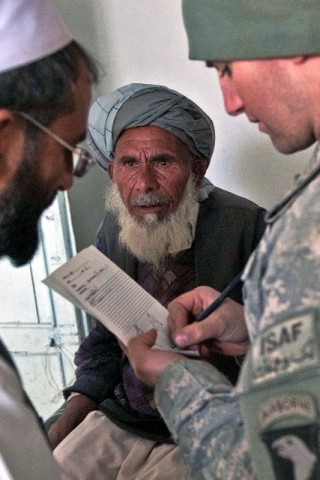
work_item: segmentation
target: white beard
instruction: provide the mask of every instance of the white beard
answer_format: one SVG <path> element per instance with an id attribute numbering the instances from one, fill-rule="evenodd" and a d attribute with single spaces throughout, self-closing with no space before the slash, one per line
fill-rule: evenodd
<path id="1" fill-rule="evenodd" d="M 196 221 L 199 209 L 199 205 L 194 188 L 193 174 L 190 174 L 183 196 L 176 210 L 159 222 L 157 214 L 145 214 L 143 222 L 138 221 L 129 213 L 122 200 L 117 186 L 114 182 L 106 194 L 106 209 L 116 214 L 120 228 L 119 240 L 121 245 L 128 249 L 133 255 L 141 261 L 149 263 L 155 268 L 159 268 L 168 255 L 175 255 L 179 252 L 191 246 L 193 240 Z M 146 200 L 148 193 L 142 196 Z"/>

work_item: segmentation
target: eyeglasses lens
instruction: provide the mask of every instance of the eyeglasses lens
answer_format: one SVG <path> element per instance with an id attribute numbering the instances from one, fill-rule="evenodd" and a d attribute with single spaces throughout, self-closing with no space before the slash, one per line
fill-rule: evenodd
<path id="1" fill-rule="evenodd" d="M 81 147 L 76 147 L 73 151 L 73 175 L 80 177 L 84 176 L 88 171 L 90 167 L 94 164 L 94 160 L 92 156 L 88 151 Z"/>

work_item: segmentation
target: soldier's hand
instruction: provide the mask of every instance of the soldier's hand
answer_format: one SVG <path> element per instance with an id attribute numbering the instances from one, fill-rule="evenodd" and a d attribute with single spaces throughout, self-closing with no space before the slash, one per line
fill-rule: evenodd
<path id="1" fill-rule="evenodd" d="M 197 349 L 202 357 L 208 357 L 213 352 L 222 353 L 226 355 L 244 355 L 247 350 L 249 342 L 247 328 L 245 323 L 243 306 L 228 298 L 222 304 L 219 308 L 204 320 L 200 322 L 191 323 L 197 317 L 219 296 L 219 292 L 209 287 L 199 287 L 178 297 L 169 304 L 168 326 L 171 338 L 176 345 L 181 348 L 188 348 Z"/>

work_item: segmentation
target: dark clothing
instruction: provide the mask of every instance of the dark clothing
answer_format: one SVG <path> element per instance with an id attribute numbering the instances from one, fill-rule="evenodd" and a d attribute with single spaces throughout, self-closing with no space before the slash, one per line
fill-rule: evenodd
<path id="1" fill-rule="evenodd" d="M 96 242 L 97 248 L 107 256 L 165 306 L 175 297 L 199 285 L 208 285 L 221 292 L 244 267 L 250 255 L 258 243 L 263 233 L 265 226 L 263 218 L 265 211 L 250 201 L 215 187 L 207 199 L 200 203 L 195 239 L 190 249 L 180 253 L 173 261 L 169 259 L 162 276 L 152 270 L 148 265 L 139 263 L 129 252 L 118 244 L 119 229 L 116 218 L 112 214 L 107 214 L 99 229 Z M 101 408 L 117 425 L 144 436 L 145 426 L 141 432 L 137 428 L 143 421 L 152 424 L 149 438 L 156 438 L 158 428 L 152 422 L 164 423 L 158 418 L 152 418 L 153 413 L 157 416 L 157 410 L 147 412 L 152 405 L 153 392 L 132 376 L 133 372 L 122 352 L 115 337 L 100 323 L 96 322 L 92 332 L 83 341 L 75 357 L 77 378 L 75 384 L 64 391 L 66 396 L 73 392 L 79 392 L 101 404 Z M 234 358 L 216 355 L 211 360 L 235 384 L 240 367 Z M 229 296 L 242 304 L 241 284 Z M 134 428 L 130 429 L 127 413 L 133 418 Z M 168 278 L 175 278 L 167 285 L 165 281 Z M 139 394 L 139 384 L 143 395 Z M 125 410 L 121 416 L 121 409 Z"/>

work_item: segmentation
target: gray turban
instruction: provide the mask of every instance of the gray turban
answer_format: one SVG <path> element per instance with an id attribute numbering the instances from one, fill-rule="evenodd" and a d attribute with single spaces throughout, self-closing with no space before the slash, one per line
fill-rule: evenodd
<path id="1" fill-rule="evenodd" d="M 110 94 L 100 97 L 93 103 L 89 114 L 87 142 L 94 153 L 99 164 L 105 169 L 109 162 L 114 161 L 114 152 L 116 143 L 121 133 L 127 129 L 132 128 L 151 125 L 159 127 L 178 137 L 189 149 L 194 156 L 210 161 L 214 148 L 215 136 L 213 123 L 206 113 L 192 101 L 178 92 L 163 86 L 133 83 L 118 89 Z"/>
<path id="2" fill-rule="evenodd" d="M 189 59 L 212 61 L 230 61 L 234 60 L 276 58 L 320 53 L 320 37 L 319 30 L 320 0 L 183 0 L 183 15 L 189 43 Z"/>

